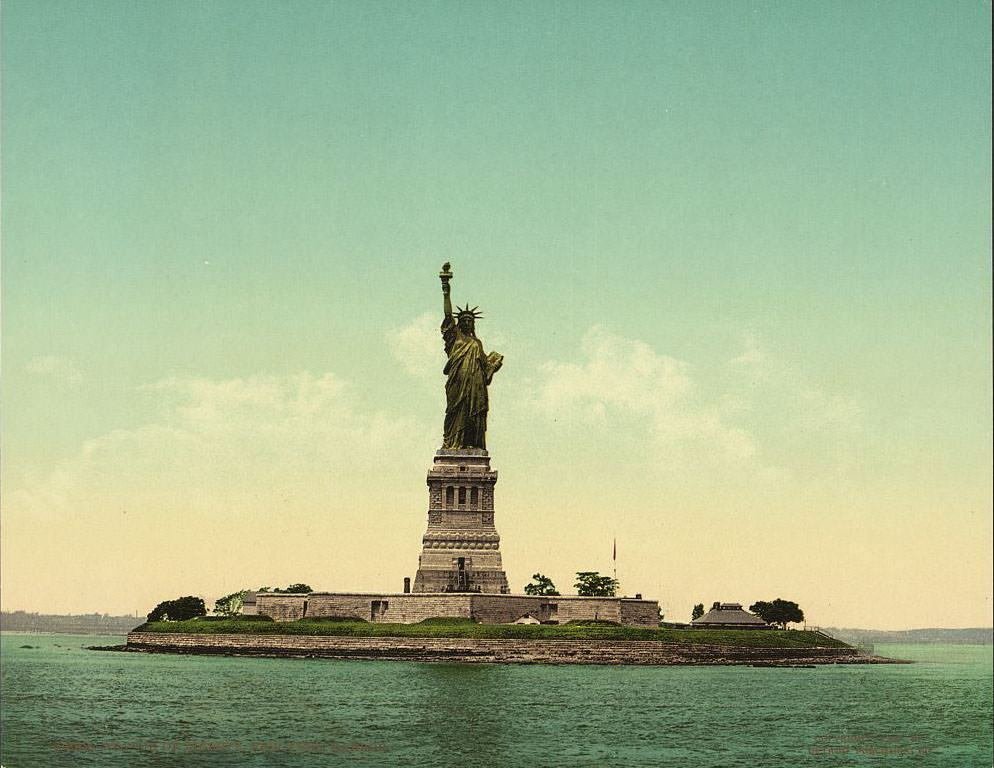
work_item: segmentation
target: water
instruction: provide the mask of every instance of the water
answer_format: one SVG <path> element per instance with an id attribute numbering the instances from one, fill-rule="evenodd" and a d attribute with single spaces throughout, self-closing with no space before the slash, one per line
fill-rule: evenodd
<path id="1" fill-rule="evenodd" d="M 877 646 L 877 654 L 917 660 L 915 665 L 846 666 L 805 669 L 730 667 L 558 667 L 171 656 L 83 651 L 82 646 L 120 644 L 121 637 L 3 634 L 2 639 L 2 764 L 7 768 L 198 766 L 249 768 L 371 766 L 474 766 L 510 768 L 677 766 L 683 768 L 754 766 L 923 766 L 972 768 L 992 765 L 992 667 L 990 646 L 912 645 Z"/>

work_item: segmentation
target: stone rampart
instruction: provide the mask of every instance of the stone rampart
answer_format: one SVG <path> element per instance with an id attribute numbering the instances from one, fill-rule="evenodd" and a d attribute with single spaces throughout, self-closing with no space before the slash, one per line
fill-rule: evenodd
<path id="1" fill-rule="evenodd" d="M 407 638 L 389 637 L 371 638 L 287 635 L 164 633 L 133 632 L 128 635 L 127 650 L 168 653 L 247 655 L 278 657 L 316 657 L 320 658 L 444 662 L 646 665 L 780 665 L 854 663 L 877 663 L 884 660 L 862 654 L 851 648 L 752 648 L 709 645 L 671 644 L 648 641 L 495 640 L 452 638 Z"/>
<path id="2" fill-rule="evenodd" d="M 621 623 L 620 598 L 571 597 L 557 598 L 558 618 L 560 625 L 573 621 L 606 620 Z M 658 626 L 658 615 L 651 625 Z"/>
<path id="3" fill-rule="evenodd" d="M 464 618 L 487 624 L 510 624 L 527 614 L 543 622 L 562 624 L 578 620 L 607 620 L 634 626 L 658 626 L 658 603 L 652 600 L 566 596 L 538 596 L 474 593 L 406 593 L 380 594 L 358 593 L 323 593 L 299 594 L 259 593 L 256 598 L 256 612 L 279 621 L 294 621 L 304 617 L 358 618 L 367 621 L 387 623 L 414 623 L 433 618 Z"/>
<path id="4" fill-rule="evenodd" d="M 660 622 L 660 613 L 657 601 L 634 599 L 623 599 L 620 602 L 621 623 L 625 625 L 638 626 L 658 626 Z"/>
<path id="5" fill-rule="evenodd" d="M 485 624 L 509 624 L 528 614 L 539 621 L 551 621 L 556 619 L 549 608 L 551 598 L 537 598 L 533 596 L 509 595 L 479 595 L 472 598 L 472 620 Z"/>
<path id="6" fill-rule="evenodd" d="M 317 593 L 311 597 L 307 615 L 314 617 L 355 617 L 379 623 L 416 623 L 426 619 L 442 617 L 471 619 L 471 596 L 462 594 L 379 594 Z"/>
<path id="7" fill-rule="evenodd" d="M 307 615 L 308 595 L 300 594 L 260 593 L 256 596 L 255 613 L 259 615 L 270 616 L 276 621 L 296 621 Z"/>

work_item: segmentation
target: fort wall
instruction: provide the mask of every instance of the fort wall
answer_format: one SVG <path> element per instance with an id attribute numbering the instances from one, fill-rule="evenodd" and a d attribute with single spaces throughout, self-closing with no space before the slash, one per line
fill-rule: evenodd
<path id="1" fill-rule="evenodd" d="M 477 593 L 398 593 L 386 594 L 322 592 L 306 594 L 257 593 L 253 610 L 256 614 L 272 617 L 276 621 L 294 621 L 305 617 L 358 618 L 366 621 L 389 623 L 414 623 L 433 618 L 464 618 L 487 624 L 508 624 L 528 615 L 542 622 L 563 624 L 575 620 L 606 620 L 633 626 L 659 626 L 658 601 L 615 597 L 545 596 L 512 595 Z"/>

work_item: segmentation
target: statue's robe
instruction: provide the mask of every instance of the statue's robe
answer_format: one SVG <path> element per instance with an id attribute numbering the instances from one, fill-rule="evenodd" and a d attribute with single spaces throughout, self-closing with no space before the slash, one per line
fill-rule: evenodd
<path id="1" fill-rule="evenodd" d="M 446 387 L 447 404 L 444 425 L 443 448 L 451 449 L 466 448 L 486 448 L 485 439 L 488 404 L 487 385 L 492 374 L 488 373 L 486 356 L 481 341 L 473 335 L 463 332 L 452 317 L 448 316 L 442 321 L 441 330 L 448 360 L 443 371 L 447 376 Z"/>

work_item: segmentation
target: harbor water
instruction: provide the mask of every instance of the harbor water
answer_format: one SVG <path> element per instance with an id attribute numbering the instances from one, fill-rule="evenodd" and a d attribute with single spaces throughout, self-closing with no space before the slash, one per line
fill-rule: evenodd
<path id="1" fill-rule="evenodd" d="M 2 634 L 2 765 L 6 768 L 137 768 L 167 766 L 251 768 L 369 766 L 598 767 L 675 766 L 691 768 L 750 766 L 921 766 L 977 768 L 992 765 L 992 646 L 934 645 L 878 645 L 876 654 L 916 661 L 907 665 L 832 665 L 807 668 L 542 666 L 443 664 L 182 656 L 90 651 L 85 646 L 122 644 L 122 637 Z"/>

